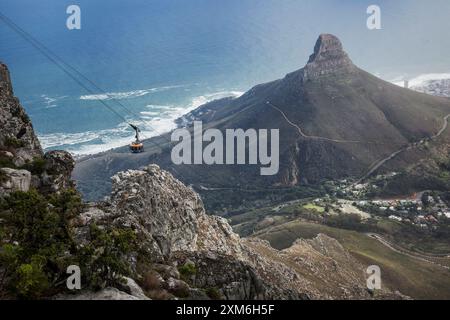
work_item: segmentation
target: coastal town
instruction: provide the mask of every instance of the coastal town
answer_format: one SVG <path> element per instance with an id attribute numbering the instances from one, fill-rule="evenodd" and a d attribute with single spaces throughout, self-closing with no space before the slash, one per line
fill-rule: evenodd
<path id="1" fill-rule="evenodd" d="M 359 215 L 363 220 L 368 218 L 383 217 L 394 221 L 417 226 L 421 228 L 432 228 L 439 224 L 450 224 L 450 203 L 445 193 L 441 193 L 434 191 L 422 191 L 408 196 L 387 198 L 379 198 L 369 196 L 372 191 L 380 187 L 372 182 L 374 181 L 356 184 L 349 180 L 344 179 L 334 182 L 329 182 L 328 185 L 329 194 L 322 198 L 315 199 L 313 202 L 315 206 L 328 209 L 326 211 L 332 213 L 346 213 Z M 396 173 L 377 177 L 378 180 L 395 177 Z"/>

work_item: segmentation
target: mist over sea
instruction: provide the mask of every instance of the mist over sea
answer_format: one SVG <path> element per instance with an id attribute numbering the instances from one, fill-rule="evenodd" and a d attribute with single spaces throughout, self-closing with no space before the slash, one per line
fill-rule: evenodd
<path id="1" fill-rule="evenodd" d="M 29 0 L 2 0 L 1 11 L 106 92 L 107 96 L 84 81 L 92 92 L 83 89 L 28 43 L 4 25 L 0 24 L 0 60 L 9 66 L 16 94 L 31 117 L 42 144 L 45 149 L 64 149 L 78 155 L 94 153 L 128 144 L 135 134 L 123 121 L 97 101 L 103 99 L 127 120 L 140 126 L 146 138 L 172 129 L 176 118 L 206 102 L 226 96 L 237 96 L 254 85 L 276 79 L 303 66 L 312 50 L 318 35 L 325 32 L 334 33 L 340 37 L 356 64 L 384 78 L 444 71 L 441 67 L 449 64 L 448 59 L 435 59 L 437 53 L 450 48 L 450 42 L 439 26 L 440 12 L 427 12 L 424 2 L 410 0 L 410 7 L 386 1 L 379 1 L 388 13 L 384 16 L 385 30 L 371 33 L 365 26 L 366 10 L 371 1 L 355 1 L 351 1 L 243 0 L 129 0 L 86 0 L 76 1 L 54 0 L 39 1 Z M 67 30 L 66 25 L 66 7 L 72 4 L 81 6 L 82 30 Z M 414 39 L 409 39 L 398 27 L 409 28 L 418 12 L 434 18 L 421 22 L 421 30 L 416 30 Z M 427 40 L 427 46 L 435 49 L 417 53 L 409 48 L 420 48 L 427 33 L 434 33 L 434 38 Z M 125 111 L 112 97 L 133 112 Z M 450 9 L 448 1 L 441 4 Z M 408 51 L 408 59 L 403 58 Z"/>

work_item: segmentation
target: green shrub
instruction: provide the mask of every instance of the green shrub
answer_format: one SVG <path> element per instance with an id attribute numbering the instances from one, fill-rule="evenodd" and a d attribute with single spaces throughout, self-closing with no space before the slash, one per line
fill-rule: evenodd
<path id="1" fill-rule="evenodd" d="M 176 287 L 169 291 L 173 294 L 173 295 L 179 298 L 185 299 L 189 297 L 190 295 L 190 290 L 189 286 L 185 283 L 184 282 L 180 282 Z"/>
<path id="2" fill-rule="evenodd" d="M 16 169 L 16 167 L 15 165 L 11 159 L 7 157 L 4 157 L 0 156 L 0 168 L 9 168 Z"/>
<path id="3" fill-rule="evenodd" d="M 121 229 L 112 227 L 105 230 L 100 228 L 93 223 L 90 227 L 90 243 L 81 248 L 78 255 L 83 274 L 85 275 L 85 280 L 89 287 L 96 289 L 100 289 L 106 286 L 113 286 L 121 283 L 124 276 L 130 275 L 131 269 L 127 258 L 130 253 L 136 249 L 136 237 L 134 233 L 131 229 Z"/>
<path id="4" fill-rule="evenodd" d="M 45 159 L 39 157 L 35 157 L 33 160 L 33 161 L 27 163 L 20 168 L 23 169 L 30 171 L 30 172 L 35 175 L 39 175 L 43 173 L 45 171 L 46 161 Z"/>
<path id="5" fill-rule="evenodd" d="M 3 183 L 7 181 L 8 179 L 7 175 L 5 174 L 1 171 L 0 172 L 0 183 Z"/>
<path id="6" fill-rule="evenodd" d="M 45 291 L 49 289 L 49 282 L 46 274 L 43 269 L 46 263 L 46 258 L 39 256 L 33 256 L 31 259 L 31 263 L 25 264 L 21 264 L 18 268 L 15 274 L 13 282 L 14 288 L 20 298 L 31 299 L 35 299 L 41 297 Z"/>
<path id="7" fill-rule="evenodd" d="M 66 290 L 65 283 L 67 266 L 74 264 L 80 266 L 82 273 L 82 283 L 84 288 L 100 289 L 106 286 L 113 286 L 122 282 L 123 276 L 130 275 L 131 269 L 128 259 L 130 253 L 137 249 L 136 238 L 133 230 L 113 227 L 100 228 L 95 225 L 90 226 L 89 242 L 82 247 L 77 246 L 73 238 L 72 219 L 77 217 L 83 208 L 83 204 L 79 195 L 75 190 L 70 189 L 46 198 L 35 190 L 27 192 L 15 192 L 0 201 L 0 263 L 2 270 L 0 277 L 0 292 L 5 292 L 13 298 L 36 299 L 47 297 Z"/>
<path id="8" fill-rule="evenodd" d="M 65 224 L 68 224 L 70 219 L 74 218 L 83 210 L 84 206 L 82 199 L 79 193 L 75 189 L 72 188 L 65 190 L 58 194 L 51 195 L 49 199 L 49 203 L 54 206 L 54 208 L 63 219 Z"/>
<path id="9" fill-rule="evenodd" d="M 25 146 L 25 143 L 22 141 L 14 137 L 7 137 L 4 142 L 4 144 L 6 147 L 17 148 L 21 148 Z"/>
<path id="10" fill-rule="evenodd" d="M 215 300 L 219 300 L 223 299 L 223 298 L 222 294 L 218 288 L 214 287 L 210 288 L 207 288 L 205 291 L 205 292 L 210 299 Z"/>
<path id="11" fill-rule="evenodd" d="M 197 273 L 197 270 L 195 264 L 191 262 L 188 262 L 183 265 L 178 267 L 178 269 L 183 280 L 186 281 L 190 279 L 191 277 Z"/>
<path id="12" fill-rule="evenodd" d="M 0 283 L 0 289 L 9 288 L 8 291 L 21 298 L 30 298 L 35 299 L 46 295 L 51 287 L 54 291 L 56 284 L 66 277 L 65 270 L 69 261 L 74 258 L 69 254 L 75 253 L 72 239 L 70 236 L 65 207 L 50 207 L 48 200 L 34 189 L 28 192 L 15 192 L 1 201 L 0 206 L 0 219 L 2 219 L 3 236 L 0 243 L 0 259 L 5 269 L 2 283 Z M 21 245 L 11 246 L 11 243 L 17 243 Z"/>

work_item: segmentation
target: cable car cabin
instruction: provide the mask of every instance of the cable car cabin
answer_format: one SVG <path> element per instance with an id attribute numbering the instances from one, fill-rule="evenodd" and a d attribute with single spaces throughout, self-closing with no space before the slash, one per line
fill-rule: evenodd
<path id="1" fill-rule="evenodd" d="M 137 141 L 136 142 L 132 142 L 130 145 L 130 151 L 133 153 L 140 153 L 144 151 L 144 148 L 142 143 Z"/>
<path id="2" fill-rule="evenodd" d="M 131 124 L 128 124 L 135 130 L 136 134 L 135 137 L 135 141 L 130 144 L 130 151 L 133 153 L 140 153 L 144 151 L 144 147 L 142 142 L 140 141 L 139 136 L 140 129 L 136 126 Z"/>

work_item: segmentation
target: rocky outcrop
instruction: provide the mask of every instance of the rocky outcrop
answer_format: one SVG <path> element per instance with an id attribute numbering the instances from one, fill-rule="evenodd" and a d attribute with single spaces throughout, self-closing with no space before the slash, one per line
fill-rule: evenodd
<path id="1" fill-rule="evenodd" d="M 316 43 L 314 48 L 314 52 L 310 57 L 308 62 L 303 70 L 303 81 L 318 79 L 322 76 L 333 74 L 338 74 L 342 72 L 347 72 L 356 71 L 356 68 L 347 54 L 344 50 L 341 41 L 336 36 L 329 34 L 321 34 Z"/>
<path id="2" fill-rule="evenodd" d="M 75 162 L 71 154 L 65 151 L 48 151 L 44 156 L 45 167 L 40 179 L 41 183 L 40 187 L 42 191 L 46 193 L 59 192 L 59 191 L 74 187 L 75 185 L 71 177 L 72 170 L 74 169 Z"/>
<path id="3" fill-rule="evenodd" d="M 150 300 L 144 293 L 142 289 L 133 279 L 124 276 L 124 283 L 120 289 L 112 287 L 107 287 L 103 289 L 96 292 L 88 291 L 84 291 L 79 293 L 71 294 L 60 294 L 54 297 L 53 296 L 53 300 Z"/>
<path id="4" fill-rule="evenodd" d="M 99 225 L 108 223 L 120 227 L 129 227 L 135 231 L 140 241 L 140 248 L 151 262 L 152 295 L 156 288 L 165 292 L 168 297 L 172 295 L 186 297 L 231 299 L 370 299 L 371 297 L 365 286 L 364 267 L 353 258 L 337 241 L 324 235 L 320 235 L 312 240 L 298 240 L 290 248 L 280 251 L 271 247 L 268 242 L 255 238 L 241 239 L 233 231 L 225 219 L 207 215 L 200 198 L 192 189 L 184 185 L 169 173 L 160 169 L 157 165 L 150 165 L 139 170 L 130 170 L 113 176 L 113 191 L 110 199 L 100 208 L 92 206 L 79 217 L 77 224 L 78 240 L 87 236 L 87 226 L 94 221 Z M 389 292 L 378 293 L 377 298 L 390 296 Z M 154 297 L 162 297 L 161 292 Z M 134 256 L 132 264 L 137 260 Z M 400 297 L 392 293 L 392 297 Z"/>
<path id="5" fill-rule="evenodd" d="M 175 254 L 172 260 L 179 265 L 183 265 L 190 263 L 195 266 L 195 272 L 187 279 L 192 286 L 205 289 L 216 288 L 221 298 L 229 300 L 249 300 L 269 298 L 267 290 L 271 286 L 263 282 L 252 268 L 244 259 L 218 254 L 212 250 L 208 252 L 180 253 Z M 279 295 L 276 297 L 280 298 L 283 296 Z"/>
<path id="6" fill-rule="evenodd" d="M 272 248 L 267 241 L 256 238 L 244 239 L 244 245 L 252 265 L 263 281 L 271 284 L 282 292 L 290 292 L 295 298 L 321 300 L 328 299 L 334 300 L 339 299 L 351 300 L 368 299 L 375 299 L 371 292 L 367 289 L 365 274 L 366 267 L 352 257 L 348 251 L 343 248 L 338 241 L 320 233 L 316 238 L 309 240 L 298 239 L 291 247 L 280 251 Z M 404 299 L 408 298 L 400 293 L 383 289 L 376 292 L 376 299 Z"/>
<path id="7" fill-rule="evenodd" d="M 58 192 L 75 186 L 71 179 L 71 174 L 75 163 L 72 157 L 68 152 L 62 151 L 50 151 L 44 155 L 38 139 L 34 131 L 33 126 L 28 116 L 16 97 L 14 97 L 11 81 L 8 69 L 4 64 L 0 63 L 0 168 L 3 167 L 0 176 L 0 190 L 3 194 L 7 194 L 13 191 L 28 191 L 30 187 L 38 189 L 44 193 L 49 193 Z"/>
<path id="8" fill-rule="evenodd" d="M 205 298 L 240 299 L 298 299 L 306 297 L 301 288 L 294 289 L 281 286 L 267 278 L 263 278 L 255 267 L 255 262 L 267 272 L 272 273 L 271 266 L 266 260 L 255 257 L 250 248 L 244 245 L 238 235 L 234 233 L 226 220 L 220 217 L 207 215 L 200 197 L 191 189 L 155 165 L 150 165 L 139 170 L 130 170 L 113 176 L 113 189 L 110 200 L 100 207 L 92 205 L 74 221 L 77 242 L 83 244 L 89 233 L 89 225 L 94 222 L 100 226 L 105 224 L 132 228 L 140 241 L 140 250 L 151 263 L 152 283 L 157 282 L 156 288 L 170 296 L 182 294 L 201 299 Z M 285 266 L 285 272 L 275 273 L 283 279 L 291 271 Z M 136 258 L 132 257 L 131 263 L 136 271 Z M 135 277 L 145 277 L 144 273 Z"/>
<path id="9" fill-rule="evenodd" d="M 125 292 L 121 291 L 116 288 L 112 287 L 108 287 L 96 292 L 88 291 L 74 295 L 61 295 L 53 298 L 56 300 L 96 300 L 100 301 L 107 300 L 143 300 L 140 298 L 132 295 Z"/>
<path id="10" fill-rule="evenodd" d="M 113 178 L 113 190 L 111 196 L 111 214 L 116 217 L 114 223 L 131 227 L 136 230 L 144 240 L 141 245 L 149 254 L 159 259 L 168 259 L 173 252 L 181 251 L 186 252 L 198 252 L 206 250 L 213 250 L 219 253 L 236 256 L 240 256 L 239 237 L 233 233 L 230 226 L 220 217 L 207 216 L 202 202 L 199 195 L 176 179 L 169 173 L 160 169 L 157 165 L 151 165 L 140 170 L 131 170 L 117 174 Z"/>
<path id="11" fill-rule="evenodd" d="M 17 166 L 23 165 L 28 161 L 32 161 L 34 157 L 43 157 L 43 152 L 36 136 L 31 122 L 25 111 L 20 104 L 18 99 L 14 97 L 8 69 L 4 64 L 0 63 L 0 146 L 0 150 L 5 150 L 14 154 L 13 162 Z"/>
<path id="12" fill-rule="evenodd" d="M 18 191 L 23 191 L 25 192 L 29 190 L 31 183 L 31 173 L 26 170 L 17 170 L 9 168 L 0 168 L 0 194 L 7 194 L 11 192 Z"/>

